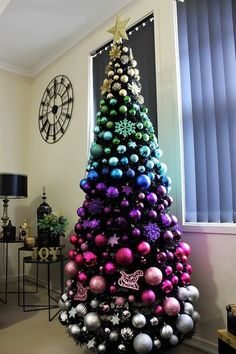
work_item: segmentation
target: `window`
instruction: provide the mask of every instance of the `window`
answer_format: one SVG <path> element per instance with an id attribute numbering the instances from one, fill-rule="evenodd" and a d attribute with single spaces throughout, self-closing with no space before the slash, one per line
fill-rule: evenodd
<path id="1" fill-rule="evenodd" d="M 182 102 L 185 177 L 185 207 L 186 211 L 185 222 L 230 223 L 236 223 L 236 77 L 235 43 L 236 27 L 236 5 L 234 0 L 188 0 L 183 3 L 177 3 L 178 27 Z"/>

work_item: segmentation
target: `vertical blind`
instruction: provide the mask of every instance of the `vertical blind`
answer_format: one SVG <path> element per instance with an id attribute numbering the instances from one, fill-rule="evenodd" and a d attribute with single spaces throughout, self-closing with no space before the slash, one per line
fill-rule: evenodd
<path id="1" fill-rule="evenodd" d="M 140 73 L 142 89 L 142 95 L 144 98 L 144 105 L 149 109 L 149 117 L 152 122 L 155 131 L 157 131 L 157 109 L 156 86 L 155 54 L 154 35 L 154 19 L 152 14 L 127 30 L 128 37 L 127 46 L 131 47 L 133 52 L 134 57 L 137 62 L 137 68 L 139 69 Z M 109 53 L 111 42 L 110 42 L 92 53 L 93 61 L 93 96 L 94 111 L 95 113 L 98 109 L 101 96 L 100 88 L 105 77 L 105 69 L 109 61 Z"/>
<path id="2" fill-rule="evenodd" d="M 182 101 L 184 148 L 185 183 L 185 207 L 186 211 L 185 220 L 189 222 L 236 223 L 236 62 L 235 58 L 236 14 L 236 7 L 235 0 L 186 0 L 185 3 L 178 3 L 177 7 L 180 65 Z"/>

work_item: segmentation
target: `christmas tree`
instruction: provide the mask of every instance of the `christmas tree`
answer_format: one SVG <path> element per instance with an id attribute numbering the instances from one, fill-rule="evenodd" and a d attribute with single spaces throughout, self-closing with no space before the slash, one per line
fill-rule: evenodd
<path id="1" fill-rule="evenodd" d="M 113 45 L 109 54 L 110 60 L 105 72 L 106 77 L 101 88 L 102 96 L 94 130 L 94 141 L 91 146 L 86 178 L 81 180 L 80 186 L 86 194 L 83 206 L 78 208 L 77 212 L 79 219 L 75 226 L 75 233 L 69 237 L 73 248 L 69 252 L 69 260 L 65 267 L 65 272 L 69 278 L 66 282 L 66 290 L 59 302 L 61 323 L 67 326 L 68 332 L 78 344 L 83 344 L 99 353 L 155 353 L 176 345 L 186 338 L 191 337 L 199 317 L 193 305 L 199 295 L 197 288 L 190 283 L 191 265 L 187 262 L 190 251 L 189 244 L 180 241 L 182 233 L 175 216 L 171 214 L 169 209 L 173 200 L 169 194 L 171 181 L 166 175 L 167 167 L 160 159 L 162 154 L 142 96 L 139 71 L 131 49 L 122 41 L 127 38 L 125 28 L 129 20 L 122 21 L 117 16 L 116 25 L 108 31 L 114 35 Z"/>

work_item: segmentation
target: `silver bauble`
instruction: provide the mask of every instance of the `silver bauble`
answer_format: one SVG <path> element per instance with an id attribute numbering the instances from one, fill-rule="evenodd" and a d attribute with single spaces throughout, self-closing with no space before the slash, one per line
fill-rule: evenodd
<path id="1" fill-rule="evenodd" d="M 81 332 L 85 334 L 89 333 L 88 332 L 87 328 L 88 327 L 84 326 L 81 328 Z"/>
<path id="2" fill-rule="evenodd" d="M 81 331 L 80 327 L 76 324 L 75 324 L 71 325 L 71 326 L 69 331 L 72 336 L 75 337 L 79 336 L 79 335 Z"/>
<path id="3" fill-rule="evenodd" d="M 131 65 L 134 69 L 137 65 L 137 61 L 135 60 L 131 60 Z"/>
<path id="4" fill-rule="evenodd" d="M 128 51 L 128 47 L 124 47 L 122 48 L 123 52 L 127 53 Z"/>
<path id="5" fill-rule="evenodd" d="M 110 334 L 111 331 L 110 328 L 106 327 L 104 330 L 104 331 L 106 334 Z"/>
<path id="6" fill-rule="evenodd" d="M 200 316 L 198 312 L 197 311 L 193 311 L 192 315 L 191 316 L 194 322 L 195 323 L 196 323 L 200 320 Z"/>
<path id="7" fill-rule="evenodd" d="M 155 340 L 154 338 L 153 345 L 155 349 L 159 349 L 161 346 L 162 345 L 160 340 L 156 338 Z"/>
<path id="8" fill-rule="evenodd" d="M 122 315 L 125 319 L 129 319 L 131 316 L 131 315 L 130 311 L 126 310 L 124 310 L 122 314 Z"/>
<path id="9" fill-rule="evenodd" d="M 106 353 L 106 347 L 104 343 L 100 344 L 99 344 L 97 348 L 98 353 L 102 354 Z"/>
<path id="10" fill-rule="evenodd" d="M 79 316 L 84 317 L 87 313 L 87 306 L 85 304 L 81 303 L 77 305 L 76 308 L 76 312 Z"/>
<path id="11" fill-rule="evenodd" d="M 169 343 L 173 346 L 177 345 L 179 341 L 179 340 L 177 336 L 173 334 L 169 339 Z"/>
<path id="12" fill-rule="evenodd" d="M 88 330 L 89 331 L 93 331 L 99 328 L 101 324 L 101 322 L 99 317 L 96 312 L 91 312 L 87 314 L 84 319 L 84 323 Z"/>
<path id="13" fill-rule="evenodd" d="M 135 328 L 140 328 L 144 327 L 146 323 L 146 319 L 145 316 L 139 313 L 135 315 L 134 315 L 132 319 L 132 323 Z"/>
<path id="14" fill-rule="evenodd" d="M 193 285 L 189 285 L 188 287 L 187 285 L 187 289 L 189 293 L 189 301 L 193 302 L 193 303 L 197 301 L 199 298 L 199 293 L 198 289 L 194 286 Z"/>
<path id="15" fill-rule="evenodd" d="M 178 287 L 177 294 L 177 298 L 182 301 L 184 301 L 188 300 L 189 294 L 188 290 L 186 290 L 188 289 L 184 287 L 180 287 L 179 289 Z"/>
<path id="16" fill-rule="evenodd" d="M 177 317 L 176 326 L 176 327 L 181 333 L 185 333 L 184 334 L 189 332 L 193 329 L 194 325 L 194 323 L 192 319 L 189 315 L 185 314 L 182 314 Z"/>
<path id="17" fill-rule="evenodd" d="M 119 336 L 118 332 L 116 331 L 112 331 L 109 335 L 109 340 L 112 342 L 116 342 L 118 340 Z"/>
<path id="18" fill-rule="evenodd" d="M 133 344 L 135 351 L 139 354 L 144 354 L 148 353 L 152 350 L 153 344 L 152 340 L 150 336 L 144 333 L 139 333 L 134 339 Z"/>
<path id="19" fill-rule="evenodd" d="M 194 308 L 192 304 L 188 302 L 185 302 L 184 304 L 184 308 L 183 312 L 186 314 L 191 316 L 194 311 Z"/>
<path id="20" fill-rule="evenodd" d="M 62 294 L 61 298 L 63 302 L 64 302 L 69 299 L 67 294 L 65 293 L 63 294 Z"/>
<path id="21" fill-rule="evenodd" d="M 66 300 L 65 302 L 60 298 L 59 302 L 58 303 L 58 308 L 59 306 L 60 310 L 65 311 L 65 310 L 67 311 L 71 309 L 71 302 L 70 300 Z"/>
<path id="22" fill-rule="evenodd" d="M 126 352 L 126 348 L 124 344 L 119 344 L 117 348 L 118 352 L 121 353 L 125 353 Z"/>
<path id="23" fill-rule="evenodd" d="M 121 333 L 120 331 L 122 337 L 126 340 L 130 340 L 132 339 L 134 335 L 133 330 L 129 327 L 125 327 L 121 329 Z"/>
<path id="24" fill-rule="evenodd" d="M 90 304 L 90 306 L 94 309 L 96 309 L 99 305 L 99 303 L 97 299 L 93 299 Z"/>
<path id="25" fill-rule="evenodd" d="M 61 314 L 59 315 L 59 319 L 62 324 L 65 325 L 68 323 L 68 315 L 67 311 L 65 311 L 61 312 Z"/>
<path id="26" fill-rule="evenodd" d="M 173 330 L 171 326 L 169 325 L 165 325 L 161 328 L 160 333 L 161 337 L 165 339 L 169 339 L 172 335 L 173 334 Z"/>
<path id="27" fill-rule="evenodd" d="M 150 324 L 153 326 L 157 326 L 159 322 L 158 318 L 156 317 L 152 317 L 150 320 Z"/>

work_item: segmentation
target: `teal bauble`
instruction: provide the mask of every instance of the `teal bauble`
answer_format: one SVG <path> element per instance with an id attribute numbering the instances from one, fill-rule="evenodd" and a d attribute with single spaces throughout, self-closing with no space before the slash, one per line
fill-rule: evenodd
<path id="1" fill-rule="evenodd" d="M 139 159 L 139 158 L 137 154 L 132 154 L 130 157 L 130 161 L 134 163 L 137 163 Z"/>
<path id="2" fill-rule="evenodd" d="M 98 166 L 98 162 L 93 162 L 92 165 L 92 167 L 96 169 Z"/>
<path id="3" fill-rule="evenodd" d="M 141 173 L 144 173 L 145 171 L 145 167 L 141 165 L 138 167 L 138 171 Z"/>
<path id="4" fill-rule="evenodd" d="M 106 124 L 108 120 L 107 117 L 102 117 L 101 120 L 101 124 Z"/>
<path id="5" fill-rule="evenodd" d="M 146 190 L 150 187 L 151 183 L 151 180 L 149 176 L 145 174 L 143 174 L 139 175 L 136 179 L 136 185 L 142 190 Z"/>
<path id="6" fill-rule="evenodd" d="M 114 98 L 110 99 L 109 103 L 111 106 L 115 106 L 117 102 L 118 101 Z"/>
<path id="7" fill-rule="evenodd" d="M 155 152 L 155 157 L 159 158 L 162 157 L 163 153 L 161 149 L 156 149 Z"/>
<path id="8" fill-rule="evenodd" d="M 147 142 L 151 139 L 150 138 L 149 134 L 145 133 L 142 135 L 143 140 L 146 142 Z"/>
<path id="9" fill-rule="evenodd" d="M 95 126 L 93 130 L 95 134 L 98 134 L 100 131 L 100 127 L 99 126 Z"/>
<path id="10" fill-rule="evenodd" d="M 108 155 L 111 153 L 111 149 L 109 148 L 105 148 L 104 151 L 105 154 Z"/>
<path id="11" fill-rule="evenodd" d="M 165 175 L 167 172 L 167 165 L 164 163 L 160 163 L 160 175 Z"/>
<path id="12" fill-rule="evenodd" d="M 117 157 L 111 157 L 108 162 L 110 166 L 116 166 L 118 164 L 119 160 Z"/>
<path id="13" fill-rule="evenodd" d="M 150 160 L 149 159 L 146 163 L 146 168 L 150 170 L 154 168 L 154 162 Z"/>
<path id="14" fill-rule="evenodd" d="M 141 146 L 139 150 L 141 155 L 145 157 L 148 157 L 150 155 L 151 151 L 149 147 L 145 145 L 143 146 Z"/>
<path id="15" fill-rule="evenodd" d="M 129 164 L 129 161 L 127 157 L 123 157 L 120 161 L 123 166 L 124 164 L 124 166 Z"/>
<path id="16" fill-rule="evenodd" d="M 112 178 L 116 180 L 118 180 L 122 177 L 123 173 L 121 169 L 116 168 L 112 170 L 110 175 L 111 175 Z"/>
<path id="17" fill-rule="evenodd" d="M 141 119 L 145 119 L 144 120 L 148 119 L 148 117 L 146 113 L 145 112 L 141 112 L 140 115 Z"/>
<path id="18" fill-rule="evenodd" d="M 90 150 L 90 154 L 95 158 L 99 158 L 103 153 L 103 149 L 102 145 L 94 143 L 92 143 Z"/>
<path id="19" fill-rule="evenodd" d="M 103 139 L 107 141 L 110 141 L 113 137 L 113 136 L 112 132 L 108 131 L 105 131 L 103 135 Z"/>
<path id="20" fill-rule="evenodd" d="M 103 158 L 105 159 L 102 159 L 102 164 L 106 165 L 107 163 L 107 159 Z"/>
<path id="21" fill-rule="evenodd" d="M 138 124 L 137 122 L 137 128 L 139 129 L 143 129 L 143 125 L 140 121 Z"/>
<path id="22" fill-rule="evenodd" d="M 127 148 L 126 147 L 125 145 L 120 145 L 117 147 L 117 151 L 120 155 L 121 154 L 125 153 Z"/>

